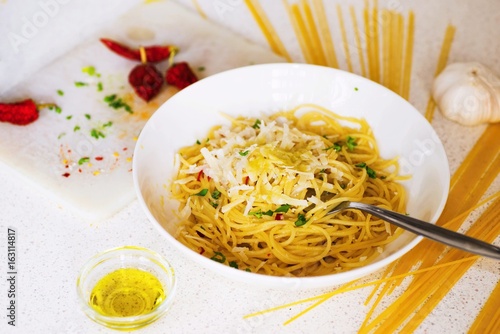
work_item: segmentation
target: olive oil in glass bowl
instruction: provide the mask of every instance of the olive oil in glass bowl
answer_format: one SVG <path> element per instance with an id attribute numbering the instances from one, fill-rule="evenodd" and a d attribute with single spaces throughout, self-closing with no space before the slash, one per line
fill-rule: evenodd
<path id="1" fill-rule="evenodd" d="M 81 306 L 86 315 L 96 322 L 110 328 L 129 331 L 143 327 L 155 321 L 165 314 L 173 302 L 175 291 L 175 278 L 174 271 L 170 264 L 158 254 L 147 249 L 133 246 L 127 246 L 109 250 L 97 255 L 89 260 L 83 267 L 77 280 L 77 288 Z"/>

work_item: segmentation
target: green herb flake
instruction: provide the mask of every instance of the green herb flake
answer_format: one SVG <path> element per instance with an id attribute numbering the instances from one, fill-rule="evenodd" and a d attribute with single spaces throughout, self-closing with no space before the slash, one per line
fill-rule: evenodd
<path id="1" fill-rule="evenodd" d="M 105 138 L 105 134 L 98 130 L 94 128 L 92 129 L 91 130 L 91 136 L 95 138 L 95 139 L 104 138 Z"/>
<path id="2" fill-rule="evenodd" d="M 342 148 L 342 147 L 339 143 L 335 143 L 333 146 L 333 149 L 338 152 L 340 152 Z"/>
<path id="3" fill-rule="evenodd" d="M 366 170 L 369 177 L 373 179 L 376 179 L 376 172 L 372 169 L 370 167 L 366 166 Z"/>
<path id="4" fill-rule="evenodd" d="M 210 203 L 213 208 L 217 208 L 218 207 L 218 203 L 214 202 L 215 201 L 210 201 Z"/>
<path id="5" fill-rule="evenodd" d="M 295 226 L 299 227 L 304 225 L 306 224 L 308 220 L 306 220 L 305 215 L 301 214 L 299 214 L 298 217 L 297 221 L 295 222 Z"/>
<path id="6" fill-rule="evenodd" d="M 354 165 L 357 167 L 363 168 L 366 169 L 367 173 L 370 178 L 375 179 L 376 177 L 376 172 L 372 169 L 364 162 Z"/>
<path id="7" fill-rule="evenodd" d="M 76 125 L 73 130 L 75 132 L 81 129 L 80 126 Z"/>
<path id="8" fill-rule="evenodd" d="M 354 87 L 354 90 L 357 91 L 358 91 L 358 87 Z"/>
<path id="9" fill-rule="evenodd" d="M 70 115 L 66 117 L 67 120 L 71 120 L 73 116 L 71 115 Z"/>
<path id="10" fill-rule="evenodd" d="M 131 107 L 120 98 L 118 98 L 116 94 L 112 94 L 105 97 L 104 98 L 104 102 L 108 103 L 108 106 L 114 109 L 118 109 L 122 108 L 129 113 L 133 113 L 133 111 Z"/>
<path id="11" fill-rule="evenodd" d="M 60 134 L 59 134 L 57 138 L 58 139 L 59 139 L 66 135 L 66 133 L 64 132 Z"/>
<path id="12" fill-rule="evenodd" d="M 350 136 L 349 137 L 348 135 L 346 144 L 349 150 L 351 151 L 355 150 L 354 149 L 357 145 L 357 143 L 356 143 L 354 138 Z"/>
<path id="13" fill-rule="evenodd" d="M 203 66 L 201 66 L 196 69 L 200 72 L 205 71 L 206 68 Z"/>
<path id="14" fill-rule="evenodd" d="M 91 115 L 89 114 L 84 114 L 85 118 L 88 120 L 92 119 L 91 118 Z"/>
<path id="15" fill-rule="evenodd" d="M 109 121 L 101 126 L 106 127 L 111 127 L 113 123 L 111 122 L 113 121 Z"/>
<path id="16" fill-rule="evenodd" d="M 214 254 L 210 259 L 220 263 L 224 263 L 226 261 L 226 257 L 220 252 L 214 252 Z"/>
<path id="17" fill-rule="evenodd" d="M 219 199 L 221 195 L 221 192 L 217 190 L 215 190 L 211 193 L 211 197 L 214 199 Z"/>
<path id="18" fill-rule="evenodd" d="M 250 268 L 246 268 L 245 271 L 247 272 L 251 272 Z"/>
<path id="19" fill-rule="evenodd" d="M 117 97 L 117 95 L 116 94 L 112 94 L 112 95 L 105 96 L 103 100 L 108 103 L 113 102 Z"/>
<path id="20" fill-rule="evenodd" d="M 60 96 L 64 96 L 64 92 L 61 90 L 57 90 L 57 94 Z"/>
<path id="21" fill-rule="evenodd" d="M 79 158 L 78 165 L 83 165 L 81 164 L 87 163 L 91 160 L 90 159 L 89 157 L 82 157 L 80 160 Z"/>
<path id="22" fill-rule="evenodd" d="M 62 113 L 62 109 L 58 106 L 56 105 L 54 110 L 55 110 L 56 113 L 61 114 Z"/>
<path id="23" fill-rule="evenodd" d="M 206 189 L 203 189 L 197 193 L 193 195 L 198 196 L 204 197 L 202 196 L 204 196 L 208 193 L 208 189 L 204 188 Z"/>
<path id="24" fill-rule="evenodd" d="M 88 83 L 82 82 L 76 82 L 74 83 L 76 87 L 81 87 L 88 86 Z"/>
<path id="25" fill-rule="evenodd" d="M 269 210 L 265 212 L 262 212 L 263 215 L 271 216 L 275 213 L 271 210 Z"/>
<path id="26" fill-rule="evenodd" d="M 96 71 L 94 66 L 88 66 L 83 68 L 82 67 L 82 72 L 88 74 L 89 76 L 93 76 L 96 75 Z"/>
<path id="27" fill-rule="evenodd" d="M 255 216 L 257 218 L 262 218 L 263 214 L 261 210 L 259 209 L 258 211 L 250 212 L 248 212 L 248 215 Z"/>
<path id="28" fill-rule="evenodd" d="M 258 119 L 256 119 L 254 125 L 253 123 L 252 128 L 256 129 L 260 129 L 260 127 L 261 121 Z"/>
<path id="29" fill-rule="evenodd" d="M 238 269 L 238 263 L 237 265 L 236 261 L 230 261 L 229 264 L 229 266 L 233 268 Z"/>
<path id="30" fill-rule="evenodd" d="M 291 206 L 291 205 L 288 204 L 284 204 L 282 205 L 275 210 L 276 213 L 287 213 L 289 210 Z"/>
<path id="31" fill-rule="evenodd" d="M 249 150 L 245 150 L 247 151 L 240 151 L 239 154 L 241 156 L 247 156 L 249 152 Z"/>
<path id="32" fill-rule="evenodd" d="M 103 91 L 103 86 L 102 82 L 98 82 L 97 85 L 97 91 L 99 92 Z"/>
<path id="33" fill-rule="evenodd" d="M 198 139 L 196 142 L 196 144 L 201 145 L 201 143 Z"/>

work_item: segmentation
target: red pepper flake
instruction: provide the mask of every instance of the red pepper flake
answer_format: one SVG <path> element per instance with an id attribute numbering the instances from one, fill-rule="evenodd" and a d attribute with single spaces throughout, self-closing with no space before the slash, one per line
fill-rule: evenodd
<path id="1" fill-rule="evenodd" d="M 159 62 L 168 59 L 172 53 L 176 53 L 178 49 L 174 46 L 168 45 L 153 45 L 151 46 L 144 47 L 145 54 L 148 62 Z M 110 39 L 105 38 L 101 38 L 100 41 L 109 49 L 115 53 L 125 58 L 132 60 L 141 61 L 141 54 L 140 49 L 133 49 L 126 46 Z"/>
<path id="2" fill-rule="evenodd" d="M 130 84 L 133 88 L 137 95 L 147 102 L 148 102 L 158 94 L 163 84 L 164 80 L 161 74 L 154 65 L 148 64 L 142 64 L 136 66 L 130 73 L 128 79 Z"/>
<path id="3" fill-rule="evenodd" d="M 128 149 L 129 148 L 125 147 L 124 146 L 123 151 L 127 151 Z"/>
<path id="4" fill-rule="evenodd" d="M 203 176 L 204 175 L 203 170 L 200 170 L 197 176 L 197 181 L 199 182 Z"/>
<path id="5" fill-rule="evenodd" d="M 277 213 L 275 217 L 275 220 L 282 220 L 284 219 L 284 215 L 281 213 Z"/>
<path id="6" fill-rule="evenodd" d="M 166 83 L 176 86 L 180 90 L 199 80 L 189 66 L 187 62 L 178 62 L 180 63 L 175 63 L 167 69 L 166 76 Z"/>
<path id="7" fill-rule="evenodd" d="M 200 249 L 199 254 L 202 255 L 205 251 L 206 250 L 202 247 L 200 247 Z"/>
<path id="8" fill-rule="evenodd" d="M 95 157 L 95 160 L 100 161 L 104 160 L 103 159 L 103 157 L 102 156 L 99 156 Z"/>
<path id="9" fill-rule="evenodd" d="M 245 181 L 245 185 L 248 185 L 249 181 L 249 176 L 246 176 Z"/>
<path id="10" fill-rule="evenodd" d="M 82 169 L 80 167 L 78 170 L 79 173 L 82 173 Z"/>
<path id="11" fill-rule="evenodd" d="M 66 172 L 67 173 L 62 174 L 62 176 L 67 178 L 68 177 L 70 176 L 70 173 Z"/>

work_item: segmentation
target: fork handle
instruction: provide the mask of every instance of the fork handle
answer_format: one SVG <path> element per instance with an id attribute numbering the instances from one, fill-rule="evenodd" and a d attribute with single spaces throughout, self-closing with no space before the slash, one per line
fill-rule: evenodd
<path id="1" fill-rule="evenodd" d="M 371 214 L 376 217 L 416 234 L 447 245 L 456 248 L 472 253 L 500 260 L 500 248 L 491 244 L 482 241 L 421 220 L 368 204 L 356 202 L 350 202 L 349 207 L 357 209 Z"/>

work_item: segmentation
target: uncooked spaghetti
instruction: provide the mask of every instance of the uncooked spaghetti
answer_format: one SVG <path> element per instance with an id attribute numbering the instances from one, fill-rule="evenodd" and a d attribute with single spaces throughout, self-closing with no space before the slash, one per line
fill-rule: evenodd
<path id="1" fill-rule="evenodd" d="M 179 171 L 172 185 L 172 194 L 181 204 L 182 219 L 177 236 L 178 240 L 195 251 L 214 260 L 242 270 L 277 276 L 312 276 L 330 274 L 366 265 L 381 253 L 384 246 L 400 234 L 401 230 L 383 221 L 356 210 L 349 210 L 333 215 L 326 215 L 328 209 L 345 200 L 358 201 L 405 213 L 405 190 L 399 181 L 397 159 L 385 160 L 380 157 L 377 144 L 370 128 L 365 120 L 341 116 L 315 105 L 302 105 L 292 110 L 255 118 L 231 118 L 231 124 L 212 128 L 204 139 L 199 139 L 195 144 L 181 149 L 177 155 Z"/>

